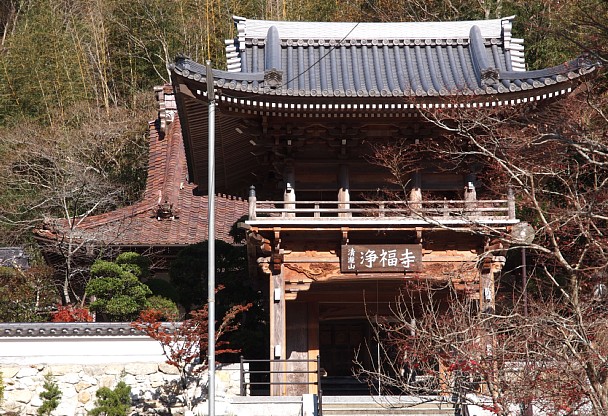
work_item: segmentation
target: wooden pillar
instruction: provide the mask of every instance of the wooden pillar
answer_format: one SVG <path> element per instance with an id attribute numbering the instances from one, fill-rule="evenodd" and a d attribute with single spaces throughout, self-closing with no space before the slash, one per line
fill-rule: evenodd
<path id="1" fill-rule="evenodd" d="M 285 360 L 286 356 L 286 322 L 285 289 L 283 255 L 282 249 L 280 249 L 280 230 L 275 229 L 275 236 L 274 247 L 272 255 L 271 276 L 269 280 L 270 284 L 269 290 L 270 298 L 270 360 Z M 284 395 L 285 389 L 285 385 L 278 384 L 276 385 L 271 385 L 270 394 L 274 396 Z M 285 371 L 286 367 L 282 362 L 271 362 L 271 371 Z M 285 374 L 281 373 L 271 375 L 271 382 L 280 383 L 285 381 Z"/>
<path id="2" fill-rule="evenodd" d="M 348 165 L 343 164 L 339 166 L 338 181 L 339 185 L 338 196 L 338 202 L 339 200 L 338 209 L 349 209 L 350 207 L 349 200 L 350 202 L 349 187 L 349 170 Z M 338 217 L 350 217 L 353 215 L 349 212 L 347 213 L 339 213 Z"/>
<path id="3" fill-rule="evenodd" d="M 506 261 L 504 254 L 506 249 L 500 240 L 489 243 L 486 247 L 480 273 L 480 284 L 479 313 L 484 314 L 495 314 L 495 280 L 496 274 L 500 273 Z M 486 360 L 492 363 L 493 370 L 489 375 L 490 379 L 488 383 L 492 383 L 493 377 L 498 374 L 497 363 L 494 356 L 496 348 L 496 342 L 495 335 L 491 329 L 487 328 L 488 332 L 483 336 L 485 347 Z M 481 394 L 490 394 L 492 392 L 482 385 Z"/>
<path id="4" fill-rule="evenodd" d="M 409 201 L 409 205 L 411 209 L 416 210 L 420 210 L 422 206 L 421 201 L 422 201 L 421 182 L 421 174 L 417 170 L 412 176 L 412 188 L 410 192 Z"/>
<path id="5" fill-rule="evenodd" d="M 295 190 L 295 171 L 293 165 L 285 167 L 284 178 L 284 205 L 285 209 L 295 209 L 296 205 L 295 203 L 296 199 Z M 294 212 L 288 213 L 283 216 L 288 217 L 294 217 L 296 216 Z"/>
<path id="6" fill-rule="evenodd" d="M 318 302 L 308 302 L 308 360 L 316 360 L 320 353 L 319 350 L 319 306 Z M 317 375 L 318 370 L 316 362 L 314 363 L 309 363 L 309 367 L 308 370 L 312 372 L 309 375 L 309 381 L 311 384 L 308 393 L 313 394 L 317 394 L 318 392 L 313 383 L 318 382 Z"/>
<path id="7" fill-rule="evenodd" d="M 286 357 L 288 361 L 287 368 L 286 380 L 292 384 L 286 386 L 286 395 L 291 396 L 300 396 L 309 392 L 309 374 L 307 373 L 309 366 L 307 362 L 308 358 L 308 304 L 304 302 L 293 300 L 289 300 L 286 304 L 286 313 L 289 318 L 289 324 L 286 329 L 286 344 L 287 346 Z"/>
<path id="8" fill-rule="evenodd" d="M 494 313 L 495 309 L 495 275 L 499 273 L 506 262 L 506 258 L 504 256 L 504 252 L 506 249 L 501 242 L 497 241 L 489 244 L 485 249 L 484 259 L 481 266 L 480 275 L 480 311 L 487 313 Z"/>
<path id="9" fill-rule="evenodd" d="M 480 311 L 484 313 L 494 313 L 495 309 L 495 295 L 494 275 L 490 265 L 490 269 L 487 273 L 482 273 L 480 277 Z"/>

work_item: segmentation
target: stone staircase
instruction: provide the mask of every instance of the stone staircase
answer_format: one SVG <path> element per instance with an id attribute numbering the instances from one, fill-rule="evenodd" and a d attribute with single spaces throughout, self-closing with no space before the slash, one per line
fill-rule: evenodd
<path id="1" fill-rule="evenodd" d="M 429 398 L 388 396 L 382 397 L 372 396 L 368 394 L 360 396 L 322 396 L 322 416 L 455 416 L 459 415 L 451 402 L 443 401 L 436 397 Z M 314 405 L 311 400 L 309 407 L 305 405 L 303 396 L 286 396 L 280 397 L 258 396 L 238 396 L 230 398 L 227 402 L 216 403 L 216 414 L 228 416 L 312 416 L 314 411 Z"/>
<path id="2" fill-rule="evenodd" d="M 429 398 L 428 400 L 423 400 L 416 398 L 381 397 L 359 396 L 340 397 L 338 396 L 328 396 L 323 398 L 322 408 L 323 416 L 435 416 L 454 416 L 459 414 L 452 403 Z"/>
<path id="3" fill-rule="evenodd" d="M 368 395 L 362 396 L 322 396 L 323 416 L 456 416 L 460 415 L 452 403 L 436 397 L 423 398 L 411 396 L 407 397 L 389 396 L 381 397 Z M 314 412 L 314 402 L 311 401 L 309 406 L 305 405 L 303 396 L 287 396 L 279 397 L 259 396 L 231 397 L 228 402 L 216 403 L 216 414 L 228 416 L 312 416 Z"/>

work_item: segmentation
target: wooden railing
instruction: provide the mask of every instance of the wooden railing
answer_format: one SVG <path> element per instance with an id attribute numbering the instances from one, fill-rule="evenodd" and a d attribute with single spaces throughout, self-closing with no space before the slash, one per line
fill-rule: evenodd
<path id="1" fill-rule="evenodd" d="M 458 200 L 387 201 L 258 201 L 254 194 L 250 193 L 249 202 L 249 220 L 258 220 L 272 222 L 284 222 L 290 219 L 329 220 L 333 219 L 347 221 L 351 219 L 377 218 L 396 219 L 411 219 L 429 222 L 440 222 L 448 220 L 463 220 L 475 222 L 515 220 L 515 203 L 511 192 L 507 199 L 493 200 L 476 200 L 472 201 Z"/>
<path id="2" fill-rule="evenodd" d="M 322 369 L 320 363 L 320 358 L 318 355 L 316 360 L 304 359 L 289 359 L 285 360 L 275 359 L 244 359 L 241 355 L 240 360 L 240 392 L 241 396 L 246 396 L 249 389 L 253 386 L 268 386 L 272 389 L 273 386 L 308 386 L 312 385 L 317 387 L 317 415 L 322 416 L 322 397 L 323 397 L 321 385 L 322 375 Z M 285 364 L 302 363 L 309 365 L 314 364 L 316 369 L 312 370 L 300 370 L 296 369 L 282 370 L 271 370 L 273 363 Z M 273 381 L 273 375 L 297 375 L 304 376 L 307 381 Z M 247 370 L 245 364 L 250 364 L 253 363 L 269 363 L 269 370 Z M 265 375 L 268 381 L 250 381 L 251 375 Z M 316 374 L 316 380 L 312 381 L 307 377 L 311 374 Z"/>

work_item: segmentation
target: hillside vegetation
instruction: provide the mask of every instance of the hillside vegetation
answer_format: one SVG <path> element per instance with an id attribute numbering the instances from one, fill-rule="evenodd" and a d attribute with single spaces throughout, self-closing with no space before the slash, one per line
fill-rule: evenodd
<path id="1" fill-rule="evenodd" d="M 5 0 L 0 3 L 0 183 L 0 245 L 27 244 L 31 229 L 48 216 L 67 217 L 109 210 L 136 201 L 145 183 L 147 154 L 147 121 L 155 117 L 152 86 L 170 82 L 167 64 L 180 52 L 200 61 L 211 59 L 216 67 L 223 67 L 223 40 L 234 36 L 231 15 L 268 19 L 340 21 L 400 21 L 478 19 L 518 14 L 516 36 L 525 37 L 530 69 L 556 64 L 587 50 L 596 51 L 605 45 L 602 23 L 606 14 L 606 4 L 599 0 L 572 2 L 549 0 L 305 0 L 294 2 L 279 0 L 128 0 Z"/>

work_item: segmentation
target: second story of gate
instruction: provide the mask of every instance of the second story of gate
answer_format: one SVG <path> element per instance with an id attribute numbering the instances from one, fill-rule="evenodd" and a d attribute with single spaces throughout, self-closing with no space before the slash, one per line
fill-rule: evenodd
<path id="1" fill-rule="evenodd" d="M 235 17 L 236 37 L 227 41 L 227 70 L 219 70 L 181 56 L 170 66 L 188 161 L 189 179 L 206 195 L 209 134 L 209 91 L 213 90 L 215 114 L 215 191 L 249 198 L 248 225 L 261 228 L 283 227 L 300 228 L 361 226 L 391 227 L 499 225 L 504 227 L 517 222 L 514 197 L 507 184 L 492 180 L 481 160 L 472 159 L 456 161 L 440 156 L 448 151 L 446 126 L 427 117 L 429 111 L 441 111 L 449 118 L 460 109 L 490 109 L 551 100 L 570 91 L 596 68 L 591 62 L 580 58 L 556 67 L 527 72 L 524 62 L 523 40 L 511 36 L 512 18 L 479 21 L 428 23 L 330 23 L 261 21 Z M 429 151 L 431 141 L 439 151 Z"/>

